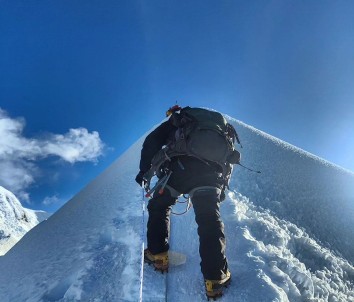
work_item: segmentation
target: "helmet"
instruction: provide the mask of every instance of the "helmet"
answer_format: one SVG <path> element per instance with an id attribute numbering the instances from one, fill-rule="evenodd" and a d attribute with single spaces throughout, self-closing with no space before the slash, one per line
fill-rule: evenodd
<path id="1" fill-rule="evenodd" d="M 179 111 L 183 108 L 181 107 L 180 106 L 176 104 L 177 105 L 173 105 L 175 106 L 169 108 L 166 113 L 166 117 L 171 116 L 174 112 Z"/>

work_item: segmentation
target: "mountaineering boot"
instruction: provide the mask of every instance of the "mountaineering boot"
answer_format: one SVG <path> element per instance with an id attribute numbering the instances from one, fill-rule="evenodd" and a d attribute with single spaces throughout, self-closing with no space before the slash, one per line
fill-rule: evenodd
<path id="1" fill-rule="evenodd" d="M 169 264 L 168 252 L 159 253 L 154 255 L 147 249 L 145 249 L 144 252 L 144 262 L 148 263 L 150 265 L 151 263 L 154 267 L 156 271 L 157 270 L 163 273 L 166 272 L 168 272 Z"/>
<path id="2" fill-rule="evenodd" d="M 227 270 L 226 274 L 223 276 L 225 277 L 220 280 L 211 280 L 205 279 L 206 293 L 208 300 L 211 299 L 215 300 L 221 297 L 223 293 L 223 289 L 226 288 L 230 284 L 231 280 L 231 274 L 229 270 Z"/>

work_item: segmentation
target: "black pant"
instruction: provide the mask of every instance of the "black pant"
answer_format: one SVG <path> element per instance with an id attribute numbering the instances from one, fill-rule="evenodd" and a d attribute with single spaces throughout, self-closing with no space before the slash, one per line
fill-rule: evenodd
<path id="1" fill-rule="evenodd" d="M 193 194 L 192 201 L 195 213 L 196 223 L 197 221 L 200 244 L 199 250 L 201 259 L 201 269 L 205 279 L 214 280 L 220 280 L 227 270 L 227 261 L 225 255 L 225 249 L 226 245 L 224 231 L 224 225 L 221 219 L 219 210 L 220 200 L 220 191 L 211 189 L 197 191 Z M 170 215 L 172 206 L 176 203 L 177 199 L 171 195 L 167 188 L 161 196 L 157 191 L 149 202 L 148 206 L 149 216 L 147 230 L 147 234 L 148 248 L 152 254 L 155 254 L 167 251 L 170 248 L 168 242 L 170 230 Z"/>

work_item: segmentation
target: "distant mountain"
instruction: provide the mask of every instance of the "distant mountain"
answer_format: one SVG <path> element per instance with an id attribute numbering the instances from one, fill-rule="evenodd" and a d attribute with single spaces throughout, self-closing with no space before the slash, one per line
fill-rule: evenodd
<path id="1" fill-rule="evenodd" d="M 235 167 L 226 200 L 221 203 L 220 209 L 225 226 L 227 245 L 226 253 L 233 281 L 219 302 L 267 302 L 271 301 L 288 302 L 330 302 L 354 301 L 353 291 L 354 285 L 354 231 L 354 174 L 232 118 L 228 118 L 238 131 L 242 144 L 242 164 L 262 172 L 258 174 L 250 172 L 239 166 Z M 174 301 L 206 301 L 203 279 L 200 269 L 199 242 L 193 209 L 181 216 L 171 215 L 171 249 L 187 254 L 187 263 L 178 267 L 171 267 L 168 274 L 160 274 L 147 265 L 141 266 L 142 240 L 145 236 L 143 228 L 146 224 L 147 214 L 143 215 L 143 191 L 133 180 L 138 171 L 140 154 L 144 136 L 114 163 L 48 219 L 27 233 L 13 249 L 0 259 L 0 302 L 24 301 L 28 302 L 119 301 Z M 178 204 L 172 210 L 177 213 L 184 212 L 186 204 Z M 18 217 L 23 220 L 21 212 Z"/>
<path id="2" fill-rule="evenodd" d="M 14 194 L 6 189 L 0 185 L 0 256 L 4 255 L 11 248 L 30 230 L 39 223 L 50 216 L 48 213 L 41 211 L 35 211 L 28 209 L 24 208 Z"/>

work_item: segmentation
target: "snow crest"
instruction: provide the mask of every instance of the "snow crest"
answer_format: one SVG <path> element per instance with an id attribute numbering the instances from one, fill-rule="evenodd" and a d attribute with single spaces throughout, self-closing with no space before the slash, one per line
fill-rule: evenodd
<path id="1" fill-rule="evenodd" d="M 354 301 L 354 270 L 353 265 L 354 235 L 352 231 L 354 220 L 354 174 L 238 121 L 228 118 L 236 127 L 243 145 L 242 164 L 261 171 L 261 174 L 252 173 L 240 167 L 235 167 L 227 198 L 221 205 L 221 212 L 225 227 L 227 242 L 227 255 L 232 276 L 232 283 L 220 300 L 226 302 L 236 301 L 331 302 Z M 32 230 L 0 260 L 0 301 L 66 301 L 138 301 L 140 294 L 141 245 L 142 225 L 142 191 L 134 181 L 138 168 L 142 138 L 106 170 L 50 218 Z M 205 301 L 204 282 L 200 271 L 199 242 L 193 209 L 182 216 L 171 216 L 171 249 L 186 254 L 187 260 L 183 266 L 171 267 L 167 275 L 161 275 L 148 266 L 144 265 L 143 301 Z M 177 205 L 174 210 L 178 213 L 184 211 L 184 205 Z"/>
<path id="2" fill-rule="evenodd" d="M 37 216 L 37 212 L 29 209 L 23 208 L 19 201 L 13 193 L 0 186 L 0 256 L 4 255 L 7 251 L 11 249 L 27 232 L 35 226 L 41 221 L 49 216 L 44 212 L 40 212 Z"/>
<path id="3" fill-rule="evenodd" d="M 274 216 L 270 211 L 256 206 L 247 198 L 236 192 L 232 192 L 228 195 L 234 207 L 235 214 L 234 219 L 239 231 L 231 233 L 229 241 L 233 239 L 244 241 L 240 246 L 248 247 L 248 251 L 243 251 L 249 260 L 257 265 L 258 277 L 265 281 L 268 286 L 273 288 L 281 301 L 349 301 L 353 294 L 354 267 L 347 261 L 336 255 L 329 249 L 322 246 L 312 238 L 302 229 L 290 222 Z"/>

